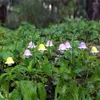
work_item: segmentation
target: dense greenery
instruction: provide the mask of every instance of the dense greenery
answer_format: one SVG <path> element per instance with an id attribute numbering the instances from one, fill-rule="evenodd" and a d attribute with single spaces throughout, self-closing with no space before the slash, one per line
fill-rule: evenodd
<path id="1" fill-rule="evenodd" d="M 10 30 L 3 27 L 0 27 L 0 100 L 39 100 L 37 99 L 44 100 L 100 100 L 100 59 L 96 57 L 98 56 L 92 55 L 90 53 L 91 46 L 96 45 L 96 46 L 100 44 L 100 22 L 91 21 L 91 22 L 80 19 L 66 19 L 66 22 L 61 24 L 51 25 L 47 28 L 43 29 L 36 29 L 35 26 L 31 25 L 27 23 L 22 23 L 22 24 L 18 29 L 14 30 Z M 23 57 L 24 52 L 27 48 L 28 44 L 30 41 L 34 42 L 36 46 L 36 48 L 30 50 L 32 54 L 32 57 L 28 58 Z M 43 53 L 42 54 L 39 50 L 38 52 L 38 47 L 41 43 L 45 45 L 47 40 L 52 40 L 54 45 L 53 47 L 47 47 L 47 50 Z M 59 44 L 66 42 L 67 41 L 71 42 L 72 48 L 73 49 L 67 50 L 65 52 L 61 53 L 58 49 Z M 78 47 L 79 43 L 83 41 L 87 43 L 88 50 L 80 50 Z M 15 63 L 11 66 L 9 66 L 5 64 L 7 57 L 11 57 L 13 58 Z"/>

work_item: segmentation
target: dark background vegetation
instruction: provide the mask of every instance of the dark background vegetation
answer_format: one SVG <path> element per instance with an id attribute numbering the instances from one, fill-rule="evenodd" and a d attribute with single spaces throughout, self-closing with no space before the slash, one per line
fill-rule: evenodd
<path id="1" fill-rule="evenodd" d="M 34 25 L 39 28 L 43 27 L 47 27 L 50 24 L 55 23 L 59 23 L 64 21 L 66 17 L 69 18 L 71 18 L 82 17 L 88 20 L 97 19 L 99 19 L 100 17 L 100 0 L 8 0 L 11 7 L 13 8 L 12 11 L 8 12 L 7 20 L 5 24 L 5 26 L 13 29 L 19 26 L 20 23 L 24 21 L 25 23 L 26 21 Z M 51 10 L 50 8 L 51 6 Z"/>

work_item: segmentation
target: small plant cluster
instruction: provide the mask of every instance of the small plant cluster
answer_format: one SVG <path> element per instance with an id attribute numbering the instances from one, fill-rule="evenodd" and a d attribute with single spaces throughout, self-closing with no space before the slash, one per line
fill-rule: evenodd
<path id="1" fill-rule="evenodd" d="M 53 25 L 48 28 L 42 29 L 36 29 L 34 26 L 27 23 L 22 23 L 22 24 L 19 28 L 15 30 L 11 30 L 1 27 L 0 28 L 0 100 L 100 100 L 100 49 L 99 45 L 100 33 L 99 35 L 100 29 L 99 27 L 100 23 L 98 22 L 89 22 L 82 20 L 73 20 L 67 19 L 67 23 L 65 23 L 57 25 Z"/>

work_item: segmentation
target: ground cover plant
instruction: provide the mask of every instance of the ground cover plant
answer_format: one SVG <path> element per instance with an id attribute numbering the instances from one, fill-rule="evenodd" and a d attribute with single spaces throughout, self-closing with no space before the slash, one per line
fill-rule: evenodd
<path id="1" fill-rule="evenodd" d="M 61 24 L 51 25 L 47 28 L 42 29 L 38 29 L 34 26 L 27 23 L 22 23 L 20 27 L 18 29 L 14 30 L 10 30 L 3 27 L 0 27 L 0 100 L 100 100 L 100 46 L 99 48 L 100 42 L 100 24 L 99 22 L 91 21 L 87 21 L 80 19 L 66 19 L 66 22 Z"/>

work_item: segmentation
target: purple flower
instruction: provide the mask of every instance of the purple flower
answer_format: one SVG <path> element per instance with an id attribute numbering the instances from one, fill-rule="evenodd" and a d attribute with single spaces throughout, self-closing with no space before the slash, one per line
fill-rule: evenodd
<path id="1" fill-rule="evenodd" d="M 24 51 L 24 55 L 27 59 L 28 58 L 31 56 L 32 56 L 32 55 L 29 49 L 27 49 Z"/>
<path id="2" fill-rule="evenodd" d="M 46 44 L 47 48 L 48 47 L 54 46 L 51 40 L 48 40 Z"/>
<path id="3" fill-rule="evenodd" d="M 66 49 L 68 49 L 72 48 L 69 42 L 67 42 L 65 43 Z"/>
<path id="4" fill-rule="evenodd" d="M 29 41 L 28 48 L 32 49 L 36 47 L 34 43 L 31 41 L 30 43 Z"/>
<path id="5" fill-rule="evenodd" d="M 64 45 L 63 43 L 59 45 L 59 49 L 58 50 L 62 51 L 66 50 L 66 48 L 65 43 Z"/>
<path id="6" fill-rule="evenodd" d="M 85 43 L 83 42 L 80 43 L 78 48 L 80 49 L 84 49 L 82 50 L 87 49 L 87 47 Z"/>

